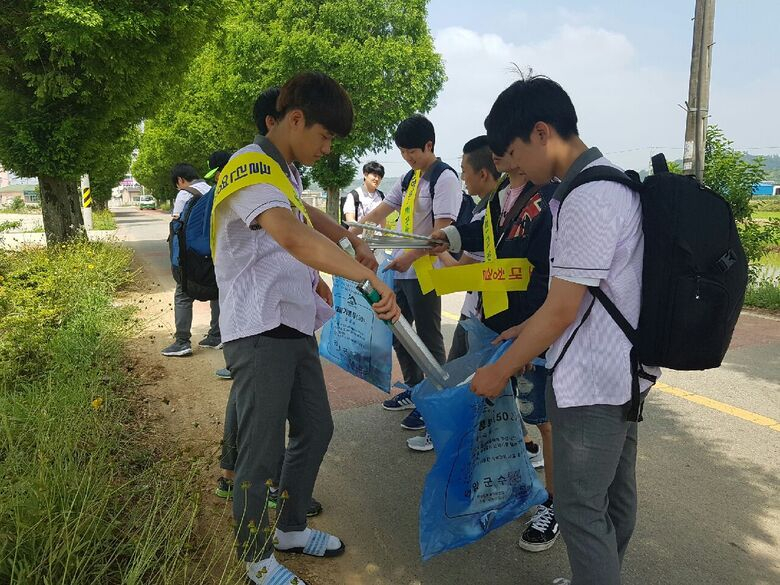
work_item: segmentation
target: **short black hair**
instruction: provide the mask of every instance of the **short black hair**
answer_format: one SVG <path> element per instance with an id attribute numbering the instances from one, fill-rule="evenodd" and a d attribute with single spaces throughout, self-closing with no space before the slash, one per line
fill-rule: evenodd
<path id="1" fill-rule="evenodd" d="M 278 120 L 280 115 L 276 107 L 277 102 L 281 89 L 278 87 L 271 87 L 262 92 L 256 100 L 253 109 L 253 116 L 258 132 L 262 135 L 266 135 L 268 131 L 265 117 L 270 116 Z"/>
<path id="2" fill-rule="evenodd" d="M 516 137 L 528 143 L 534 125 L 538 122 L 544 122 L 553 127 L 561 138 L 566 139 L 578 135 L 576 111 L 568 94 L 559 84 L 545 76 L 531 76 L 513 83 L 498 96 L 485 121 L 488 139 L 492 151 L 499 156 L 503 155 Z"/>
<path id="3" fill-rule="evenodd" d="M 372 161 L 365 164 L 362 170 L 364 175 L 367 174 L 375 174 L 383 178 L 385 174 L 385 170 L 383 166 L 377 162 Z"/>
<path id="4" fill-rule="evenodd" d="M 424 149 L 425 144 L 430 141 L 435 146 L 435 132 L 433 124 L 424 116 L 420 114 L 415 114 L 410 117 L 402 121 L 398 126 L 393 137 L 396 145 L 400 148 L 410 149 L 417 148 Z"/>
<path id="5" fill-rule="evenodd" d="M 197 170 L 191 164 L 185 163 L 178 163 L 171 169 L 171 178 L 174 188 L 178 188 L 178 179 L 180 178 L 186 181 L 191 182 L 201 178 Z"/>
<path id="6" fill-rule="evenodd" d="M 321 72 L 305 72 L 297 75 L 288 81 L 281 89 L 276 105 L 281 118 L 291 111 L 297 109 L 301 110 L 305 117 L 307 127 L 319 123 L 329 131 L 341 137 L 347 136 L 352 129 L 354 117 L 352 102 L 349 96 L 342 86 L 331 77 Z"/>
<path id="7" fill-rule="evenodd" d="M 468 157 L 467 162 L 476 173 L 484 169 L 495 179 L 499 178 L 500 174 L 495 165 L 490 147 L 486 135 L 481 135 L 470 140 L 464 145 L 463 150 L 464 158 Z"/>

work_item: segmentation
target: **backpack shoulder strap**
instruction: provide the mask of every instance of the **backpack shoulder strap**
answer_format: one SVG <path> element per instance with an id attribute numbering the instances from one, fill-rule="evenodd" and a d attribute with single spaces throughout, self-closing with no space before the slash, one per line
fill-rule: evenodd
<path id="1" fill-rule="evenodd" d="M 430 176 L 429 191 L 431 199 L 435 198 L 434 197 L 434 192 L 435 186 L 439 178 L 444 171 L 449 170 L 455 173 L 456 177 L 458 176 L 456 171 L 452 167 L 440 160 L 437 160 L 432 167 Z"/>
<path id="2" fill-rule="evenodd" d="M 376 191 L 380 197 L 381 200 L 383 200 L 385 199 L 385 195 L 384 194 L 381 190 L 377 189 L 377 191 Z"/>
<path id="3" fill-rule="evenodd" d="M 621 184 L 635 191 L 641 191 L 642 185 L 618 169 L 610 166 L 602 165 L 598 165 L 586 169 L 579 173 L 562 191 L 560 187 L 554 194 L 552 198 L 560 202 L 556 217 L 557 223 L 561 209 L 566 198 L 572 191 L 581 186 L 588 183 L 602 181 L 608 181 Z"/>
<path id="4" fill-rule="evenodd" d="M 202 196 L 202 193 L 198 190 L 190 186 L 188 186 L 181 189 L 188 192 L 195 198 L 198 198 Z"/>
<path id="5" fill-rule="evenodd" d="M 357 190 L 358 189 L 354 189 L 349 193 L 352 197 L 354 203 L 356 222 L 359 208 L 359 194 Z"/>
<path id="6" fill-rule="evenodd" d="M 404 176 L 401 183 L 402 196 L 405 195 L 407 189 L 410 183 L 413 176 L 414 171 L 410 169 Z"/>

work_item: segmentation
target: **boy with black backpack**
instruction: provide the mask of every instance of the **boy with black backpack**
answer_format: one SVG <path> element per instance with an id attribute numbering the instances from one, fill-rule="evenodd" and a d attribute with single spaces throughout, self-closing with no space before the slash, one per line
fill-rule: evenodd
<path id="1" fill-rule="evenodd" d="M 381 224 L 392 211 L 401 211 L 401 218 L 396 227 L 400 230 L 426 236 L 449 225 L 458 218 L 463 197 L 460 181 L 455 170 L 438 158 L 434 152 L 435 131 L 432 123 L 422 115 L 416 114 L 401 122 L 395 131 L 394 140 L 411 169 L 401 181 L 397 182 L 379 205 L 363 219 L 364 223 Z M 396 271 L 395 286 L 399 304 L 406 319 L 415 325 L 417 333 L 427 348 L 439 363 L 445 363 L 446 357 L 441 328 L 441 299 L 434 290 L 423 292 L 417 270 L 425 271 L 433 267 L 427 250 L 400 251 L 386 269 Z M 406 390 L 382 404 L 386 410 L 413 410 L 400 425 L 407 430 L 421 430 L 425 428 L 424 421 L 412 402 L 410 390 Z M 423 373 L 403 346 L 394 339 L 394 347 L 403 375 L 405 384 L 411 388 L 423 380 Z"/>
<path id="2" fill-rule="evenodd" d="M 578 136 L 576 112 L 568 95 L 557 83 L 541 76 L 517 81 L 499 95 L 484 123 L 493 151 L 510 157 L 535 184 L 545 184 L 556 176 L 562 180 L 551 203 L 553 226 L 550 253 L 550 290 L 542 307 L 523 323 L 503 333 L 501 339 L 516 338 L 515 343 L 497 363 L 477 370 L 471 389 L 480 396 L 493 397 L 500 394 L 509 379 L 548 347 L 547 360 L 552 371 L 547 393 L 547 409 L 552 424 L 557 517 L 567 546 L 574 585 L 619 585 L 622 561 L 635 525 L 637 422 L 627 419 L 631 408 L 632 371 L 629 366 L 632 344 L 588 287 L 598 287 L 635 328 L 639 320 L 644 241 L 639 193 L 626 186 L 608 181 L 590 182 L 569 192 L 564 206 L 557 198 L 590 165 L 614 166 L 595 148 L 588 148 Z M 649 379 L 640 379 L 641 401 L 652 383 Z M 645 368 L 647 378 L 659 376 L 658 368 Z"/>
<path id="3" fill-rule="evenodd" d="M 177 282 L 174 297 L 175 339 L 173 343 L 161 351 L 162 355 L 168 357 L 182 357 L 192 355 L 191 339 L 192 307 L 194 299 L 185 289 L 178 263 L 172 259 L 172 271 Z M 171 170 L 171 179 L 174 187 L 178 189 L 172 210 L 172 225 L 177 223 L 190 200 L 205 195 L 211 190 L 211 186 L 202 179 L 192 165 L 184 163 L 179 163 Z M 210 301 L 211 315 L 210 327 L 206 337 L 198 343 L 199 347 L 215 349 L 222 349 L 222 344 L 219 325 L 219 301 L 215 298 Z M 172 232 L 171 238 L 175 237 Z"/>
<path id="4" fill-rule="evenodd" d="M 359 222 L 384 200 L 384 194 L 379 188 L 385 173 L 384 166 L 374 161 L 365 164 L 362 169 L 364 178 L 363 184 L 342 197 L 340 201 L 341 216 L 345 222 Z"/>

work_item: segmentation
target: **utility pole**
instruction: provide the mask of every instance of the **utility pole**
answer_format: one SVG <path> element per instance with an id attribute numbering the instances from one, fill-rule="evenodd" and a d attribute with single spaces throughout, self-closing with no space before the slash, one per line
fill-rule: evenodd
<path id="1" fill-rule="evenodd" d="M 683 172 L 687 175 L 695 175 L 699 181 L 703 180 L 705 156 L 706 133 L 708 122 L 712 46 L 713 42 L 715 7 L 715 0 L 696 0 L 688 101 L 683 165 Z"/>
<path id="2" fill-rule="evenodd" d="M 83 207 L 82 207 L 84 226 L 85 230 L 89 231 L 93 229 L 92 206 L 92 198 L 89 177 L 88 173 L 81 177 L 81 187 Z"/>

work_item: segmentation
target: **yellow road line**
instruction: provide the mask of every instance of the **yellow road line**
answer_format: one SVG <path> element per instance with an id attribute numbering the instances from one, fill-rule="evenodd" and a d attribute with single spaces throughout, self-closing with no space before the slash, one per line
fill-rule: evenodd
<path id="1" fill-rule="evenodd" d="M 450 312 L 442 310 L 441 315 L 446 318 L 452 321 L 457 322 L 460 320 L 460 316 Z"/>
<path id="2" fill-rule="evenodd" d="M 771 418 L 748 411 L 713 399 L 662 383 L 657 383 L 653 388 L 663 392 L 729 415 L 739 418 L 760 426 L 767 427 L 772 430 L 776 431 L 780 431 L 780 422 Z"/>

